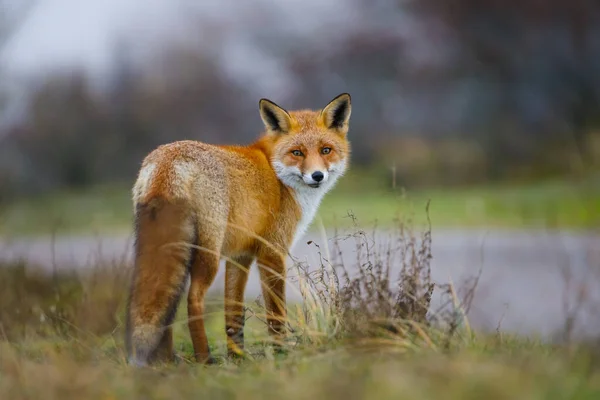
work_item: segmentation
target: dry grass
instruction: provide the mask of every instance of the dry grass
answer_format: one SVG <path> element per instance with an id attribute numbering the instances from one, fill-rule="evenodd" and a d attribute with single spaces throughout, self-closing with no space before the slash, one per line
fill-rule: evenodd
<path id="1" fill-rule="evenodd" d="M 124 265 L 100 265 L 90 271 L 79 273 L 72 271 L 48 273 L 42 270 L 17 262 L 12 264 L 4 265 L 0 268 L 0 333 L 6 340 L 14 341 L 30 337 L 68 337 L 82 334 L 98 336 L 109 334 L 119 325 L 119 317 L 127 288 L 129 267 Z"/>
<path id="2" fill-rule="evenodd" d="M 532 340 L 505 335 L 484 335 L 471 331 L 465 316 L 477 284 L 477 278 L 460 294 L 452 284 L 433 282 L 430 273 L 431 235 L 429 230 L 418 234 L 407 224 L 398 222 L 396 231 L 385 242 L 375 243 L 374 236 L 356 227 L 350 234 L 336 234 L 331 246 L 313 244 L 320 261 L 316 266 L 296 259 L 289 272 L 290 290 L 298 290 L 304 299 L 301 303 L 289 304 L 289 335 L 285 354 L 274 354 L 268 340 L 264 311 L 260 300 L 248 303 L 246 338 L 248 357 L 242 360 L 226 359 L 222 298 L 211 301 L 206 316 L 213 352 L 219 362 L 217 366 L 199 366 L 190 362 L 192 350 L 185 323 L 185 310 L 181 310 L 174 324 L 177 351 L 181 354 L 180 363 L 139 370 L 126 366 L 123 348 L 124 303 L 127 292 L 129 266 L 119 263 L 102 265 L 78 274 L 57 269 L 50 274 L 20 263 L 0 267 L 0 398 L 5 399 L 95 399 L 138 398 L 153 399 L 199 397 L 235 399 L 272 398 L 411 398 L 474 398 L 596 398 L 600 393 L 600 352 L 595 344 L 572 346 L 548 345 Z M 446 302 L 441 309 L 431 309 L 433 290 L 439 290 Z M 339 243 L 350 239 L 356 243 L 354 254 L 342 254 Z"/>

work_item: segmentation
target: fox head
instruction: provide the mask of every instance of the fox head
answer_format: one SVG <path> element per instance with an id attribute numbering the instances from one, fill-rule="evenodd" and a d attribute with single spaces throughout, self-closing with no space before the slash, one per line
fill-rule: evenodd
<path id="1" fill-rule="evenodd" d="M 271 142 L 271 163 L 279 179 L 288 186 L 296 190 L 329 190 L 346 170 L 350 154 L 350 148 L 347 136 L 351 111 L 351 98 L 349 94 L 345 93 L 338 96 L 328 103 L 323 109 L 318 111 L 304 110 L 289 112 L 267 99 L 261 99 L 259 105 L 260 115 L 265 125 L 267 132 L 266 138 Z"/>

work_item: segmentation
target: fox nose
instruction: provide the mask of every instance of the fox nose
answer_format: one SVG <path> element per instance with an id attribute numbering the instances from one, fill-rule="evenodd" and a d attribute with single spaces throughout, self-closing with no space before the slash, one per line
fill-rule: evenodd
<path id="1" fill-rule="evenodd" d="M 324 178 L 324 174 L 320 171 L 316 171 L 312 173 L 312 179 L 317 182 L 321 182 Z"/>

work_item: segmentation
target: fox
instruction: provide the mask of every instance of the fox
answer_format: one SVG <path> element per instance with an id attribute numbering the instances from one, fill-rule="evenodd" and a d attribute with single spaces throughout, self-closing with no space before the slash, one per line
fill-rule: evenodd
<path id="1" fill-rule="evenodd" d="M 158 146 L 144 157 L 132 190 L 134 217 L 134 257 L 126 313 L 126 348 L 128 365 L 143 366 L 175 360 L 172 325 L 179 302 L 187 287 L 188 326 L 196 362 L 208 364 L 216 362 L 211 355 L 204 324 L 205 296 L 217 273 L 221 259 L 225 259 L 225 330 L 227 341 L 227 356 L 232 357 L 244 355 L 244 295 L 251 263 L 258 265 L 269 334 L 275 344 L 281 345 L 286 335 L 286 306 L 285 302 L 286 256 L 311 223 L 325 194 L 330 191 L 348 168 L 351 150 L 348 135 L 351 112 L 351 96 L 347 93 L 341 93 L 320 110 L 305 109 L 288 111 L 266 98 L 259 99 L 259 114 L 265 129 L 254 142 L 246 146 L 209 144 L 193 140 L 181 140 Z"/>

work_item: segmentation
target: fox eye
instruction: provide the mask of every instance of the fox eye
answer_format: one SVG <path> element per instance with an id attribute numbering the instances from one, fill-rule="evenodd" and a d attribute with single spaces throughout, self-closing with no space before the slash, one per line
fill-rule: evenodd
<path id="1" fill-rule="evenodd" d="M 330 153 L 331 152 L 331 148 L 329 147 L 324 147 L 321 151 L 321 153 L 325 155 Z"/>
<path id="2" fill-rule="evenodd" d="M 299 150 L 292 150 L 291 152 L 293 155 L 298 157 L 303 155 L 303 153 Z"/>

